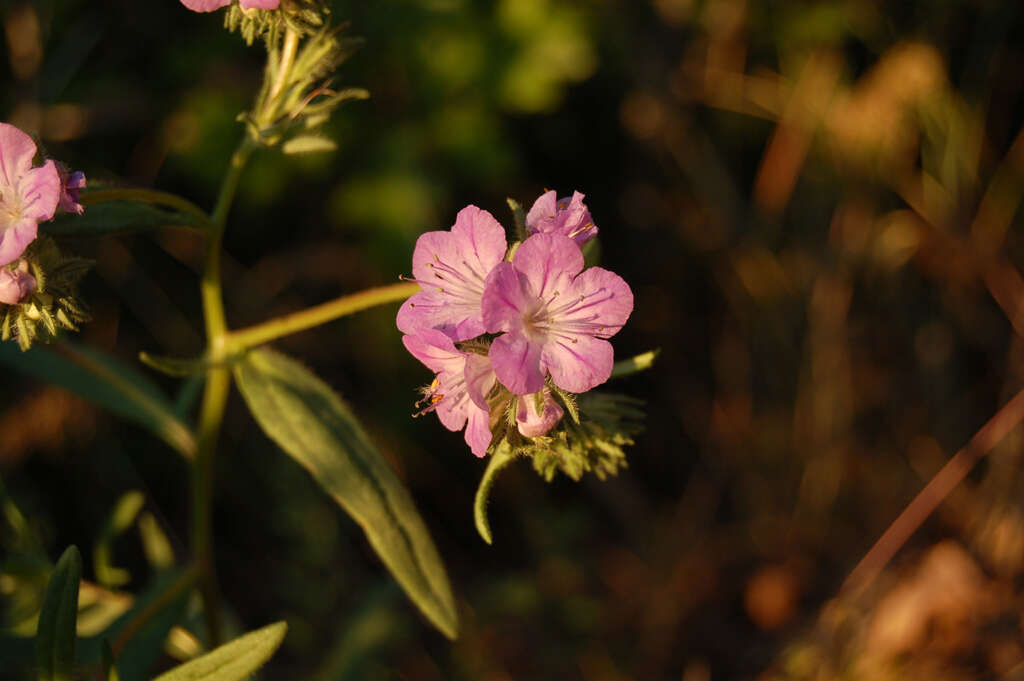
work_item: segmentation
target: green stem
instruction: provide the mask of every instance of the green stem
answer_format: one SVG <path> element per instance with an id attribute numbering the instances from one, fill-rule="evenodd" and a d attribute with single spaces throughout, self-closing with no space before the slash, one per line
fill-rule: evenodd
<path id="1" fill-rule="evenodd" d="M 208 227 L 210 223 L 210 217 L 198 206 L 184 198 L 170 193 L 147 189 L 129 188 L 82 190 L 80 201 L 85 205 L 89 205 L 114 201 L 133 200 L 163 206 L 174 209 L 191 216 L 197 219 Z"/>
<path id="2" fill-rule="evenodd" d="M 197 565 L 189 565 L 173 582 L 147 605 L 136 613 L 134 617 L 125 625 L 115 640 L 112 649 L 115 657 L 119 655 L 126 644 L 140 631 L 142 627 L 175 602 L 194 586 L 198 574 Z"/>
<path id="3" fill-rule="evenodd" d="M 419 290 L 419 285 L 415 283 L 401 283 L 369 289 L 341 297 L 334 300 L 271 320 L 251 327 L 230 332 L 225 339 L 231 354 L 272 341 L 283 336 L 312 328 L 341 317 L 379 305 L 404 300 Z"/>
<path id="4" fill-rule="evenodd" d="M 210 369 L 207 376 L 200 413 L 197 454 L 192 471 L 192 549 L 199 571 L 199 585 L 204 604 L 204 612 L 211 648 L 218 646 L 222 640 L 219 598 L 213 556 L 212 521 L 212 504 L 215 452 L 230 386 L 230 375 L 224 366 Z M 223 359 L 227 327 L 223 304 L 220 269 L 220 260 L 224 230 L 228 213 L 246 163 L 254 147 L 247 135 L 240 144 L 232 158 L 211 217 L 211 228 L 208 235 L 200 287 L 207 334 L 207 354 L 214 362 Z"/>

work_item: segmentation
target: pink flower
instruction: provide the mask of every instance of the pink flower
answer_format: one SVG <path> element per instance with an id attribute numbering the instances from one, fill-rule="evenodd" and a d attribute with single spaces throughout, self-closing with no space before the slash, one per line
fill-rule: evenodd
<path id="1" fill-rule="evenodd" d="M 595 236 L 598 231 L 587 207 L 583 202 L 584 194 L 574 190 L 573 197 L 556 200 L 556 192 L 552 190 L 541 195 L 535 202 L 526 216 L 526 226 L 530 234 L 545 233 L 561 234 L 572 239 L 581 246 Z"/>
<path id="2" fill-rule="evenodd" d="M 459 351 L 451 339 L 441 331 L 433 329 L 422 329 L 415 335 L 403 335 L 403 343 L 410 353 L 437 374 L 423 399 L 429 404 L 421 413 L 436 411 L 443 425 L 453 432 L 461 430 L 465 426 L 465 440 L 475 455 L 481 457 L 485 455 L 491 441 L 490 410 L 486 398 L 494 386 L 495 376 L 487 356 Z"/>
<path id="3" fill-rule="evenodd" d="M 36 238 L 38 222 L 52 219 L 62 190 L 55 163 L 51 160 L 36 168 L 31 167 L 37 147 L 29 136 L 12 125 L 0 122 L 0 266 L 6 265 L 19 258 L 29 244 Z"/>
<path id="4" fill-rule="evenodd" d="M 201 12 L 208 12 L 213 11 L 231 4 L 232 0 L 181 0 L 182 4 L 192 11 Z M 281 0 L 240 0 L 240 4 L 243 10 L 259 9 L 270 10 L 277 9 Z"/>
<path id="5" fill-rule="evenodd" d="M 489 353 L 497 379 L 514 394 L 523 395 L 543 390 L 546 373 L 550 374 L 555 385 L 571 393 L 585 392 L 609 379 L 613 362 L 613 349 L 606 339 L 616 334 L 629 317 L 633 307 L 633 294 L 622 277 L 602 268 L 592 267 L 583 272 L 584 260 L 580 247 L 565 235 L 541 233 L 527 238 L 517 250 L 512 261 L 499 263 L 488 277 L 482 299 L 482 317 L 488 333 L 503 333 L 493 341 Z"/>
<path id="6" fill-rule="evenodd" d="M 544 389 L 542 393 L 521 396 L 518 400 L 516 415 L 518 430 L 524 437 L 537 437 L 547 434 L 560 420 L 564 414 L 564 410 L 555 402 L 548 389 Z"/>
<path id="7" fill-rule="evenodd" d="M 460 210 L 451 231 L 433 231 L 422 234 L 417 241 L 413 256 L 413 280 L 421 285 L 421 291 L 409 298 L 400 308 L 396 321 L 399 330 L 407 334 L 423 329 L 439 329 L 456 341 L 470 339 L 485 333 L 481 310 L 481 299 L 486 278 L 495 266 L 503 260 L 507 247 L 504 229 L 489 212 L 471 205 Z"/>
<path id="8" fill-rule="evenodd" d="M 81 215 L 85 211 L 80 201 L 80 190 L 86 187 L 86 179 L 84 173 L 80 171 L 71 172 L 64 164 L 58 162 L 56 165 L 61 184 L 61 192 L 59 200 L 60 210 Z"/>
<path id="9" fill-rule="evenodd" d="M 36 289 L 36 279 L 28 273 L 30 268 L 25 260 L 19 260 L 14 268 L 6 267 L 0 268 L 0 303 L 12 305 L 20 303 Z"/>

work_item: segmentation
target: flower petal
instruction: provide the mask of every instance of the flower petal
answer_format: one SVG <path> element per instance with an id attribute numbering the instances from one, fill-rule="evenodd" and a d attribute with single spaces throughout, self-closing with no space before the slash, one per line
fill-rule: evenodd
<path id="1" fill-rule="evenodd" d="M 243 10 L 257 9 L 272 10 L 277 9 L 280 3 L 280 0 L 240 0 L 240 4 Z"/>
<path id="2" fill-rule="evenodd" d="M 231 0 L 181 0 L 182 4 L 189 9 L 198 12 L 207 12 L 214 11 L 220 8 L 231 4 Z"/>
<path id="3" fill-rule="evenodd" d="M 579 273 L 584 268 L 584 258 L 578 245 L 567 237 L 557 234 L 540 233 L 527 238 L 516 251 L 513 260 L 514 267 L 526 276 L 530 284 L 531 293 L 542 300 L 547 300 L 557 291 L 564 291 L 572 277 Z"/>
<path id="4" fill-rule="evenodd" d="M 587 333 L 603 338 L 608 338 L 618 332 L 628 319 L 634 307 L 633 293 L 627 283 L 618 275 L 608 270 L 598 267 L 591 267 L 578 275 L 566 291 L 566 296 L 575 297 L 579 301 L 556 319 L 559 324 L 584 322 L 593 329 Z"/>
<path id="5" fill-rule="evenodd" d="M 519 395 L 537 392 L 544 387 L 544 374 L 541 369 L 541 354 L 543 346 L 539 343 L 529 341 L 526 336 L 518 333 L 507 333 L 493 340 L 489 354 L 497 379 L 512 393 Z"/>
<path id="6" fill-rule="evenodd" d="M 37 223 L 34 219 L 24 218 L 8 225 L 6 229 L 0 232 L 0 266 L 7 265 L 20 257 L 26 248 L 37 236 Z"/>
<path id="7" fill-rule="evenodd" d="M 37 148 L 31 137 L 16 127 L 6 123 L 0 123 L 0 184 L 7 188 L 16 187 L 20 179 L 31 167 Z"/>
<path id="8" fill-rule="evenodd" d="M 491 213 L 473 205 L 468 205 L 457 214 L 451 233 L 455 247 L 464 260 L 463 264 L 484 280 L 495 266 L 503 260 L 507 250 L 507 243 L 504 229 Z"/>
<path id="9" fill-rule="evenodd" d="M 456 349 L 451 339 L 442 332 L 432 329 L 422 329 L 413 335 L 404 335 L 402 341 L 408 351 L 431 370 L 437 373 L 459 373 L 463 371 L 465 360 L 465 354 Z"/>
<path id="10" fill-rule="evenodd" d="M 486 331 L 490 333 L 497 333 L 503 331 L 512 331 L 521 332 L 523 328 L 523 317 L 530 306 L 534 304 L 534 298 L 525 290 L 526 280 L 511 263 L 500 263 L 492 271 L 487 280 L 481 302 L 482 318 Z"/>
<path id="11" fill-rule="evenodd" d="M 607 381 L 611 373 L 613 362 L 613 348 L 609 342 L 589 335 L 579 334 L 571 342 L 558 338 L 551 338 L 543 347 L 541 366 L 550 372 L 554 384 L 570 393 L 583 393 Z"/>
<path id="12" fill-rule="evenodd" d="M 33 219 L 37 221 L 45 221 L 52 218 L 60 200 L 62 189 L 60 178 L 55 162 L 51 160 L 45 163 L 40 167 L 27 170 L 19 180 L 18 189 L 20 197 L 21 217 Z"/>
<path id="13" fill-rule="evenodd" d="M 557 199 L 555 190 L 549 190 L 537 198 L 526 215 L 525 222 L 528 229 L 532 234 L 541 231 L 540 226 L 542 220 L 551 220 L 557 213 Z"/>
<path id="14" fill-rule="evenodd" d="M 493 388 L 496 378 L 490 358 L 486 356 L 468 352 L 465 357 L 465 381 L 468 394 L 470 398 L 477 407 L 486 410 L 490 410 L 486 398 Z"/>
<path id="15" fill-rule="evenodd" d="M 490 412 L 474 405 L 469 407 L 468 414 L 468 420 L 464 437 L 473 454 L 479 457 L 485 456 L 492 438 L 492 433 L 490 427 Z"/>

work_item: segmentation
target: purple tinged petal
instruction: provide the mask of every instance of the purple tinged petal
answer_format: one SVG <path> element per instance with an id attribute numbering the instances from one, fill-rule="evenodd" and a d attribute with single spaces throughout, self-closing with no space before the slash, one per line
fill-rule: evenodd
<path id="1" fill-rule="evenodd" d="M 570 341 L 556 338 L 544 344 L 541 361 L 544 369 L 550 372 L 553 382 L 560 388 L 572 393 L 583 393 L 607 381 L 610 376 L 614 361 L 612 345 L 607 341 L 583 334 L 579 334 Z"/>
<path id="2" fill-rule="evenodd" d="M 518 401 L 516 419 L 519 432 L 526 437 L 538 437 L 547 434 L 560 420 L 564 414 L 563 410 L 552 398 L 549 391 L 545 390 L 542 396 L 534 394 L 521 396 Z M 542 405 L 542 411 L 538 411 L 537 406 L 538 398 Z"/>
<path id="3" fill-rule="evenodd" d="M 504 229 L 490 212 L 469 204 L 457 214 L 451 233 L 457 249 L 466 259 L 465 265 L 479 274 L 481 279 L 485 279 L 492 268 L 503 260 L 507 250 L 507 243 Z"/>
<path id="4" fill-rule="evenodd" d="M 181 0 L 182 4 L 190 10 L 198 12 L 207 12 L 214 11 L 231 3 L 231 0 Z"/>
<path id="5" fill-rule="evenodd" d="M 13 271 L 6 267 L 0 270 L 0 303 L 12 305 L 19 303 L 36 289 L 36 279 L 28 273 L 28 267 L 26 261 L 21 261 L 18 268 Z"/>
<path id="6" fill-rule="evenodd" d="M 585 195 L 575 190 L 571 198 L 555 199 L 555 191 L 548 191 L 536 200 L 526 218 L 526 224 L 530 234 L 543 233 L 560 234 L 572 239 L 581 246 L 595 236 L 598 230 L 587 207 L 583 202 Z"/>
<path id="7" fill-rule="evenodd" d="M 543 344 L 529 340 L 525 335 L 517 333 L 507 333 L 493 340 L 489 354 L 497 379 L 512 393 L 522 395 L 537 392 L 544 387 L 544 374 L 540 367 Z"/>
<path id="8" fill-rule="evenodd" d="M 474 455 L 478 457 L 485 456 L 492 438 L 492 433 L 490 427 L 490 412 L 475 405 L 471 405 L 468 411 L 465 435 L 465 440 Z"/>
<path id="9" fill-rule="evenodd" d="M 80 171 L 70 172 L 63 164 L 57 163 L 57 169 L 61 185 L 61 189 L 59 201 L 59 208 L 64 211 L 81 215 L 84 211 L 84 207 L 80 202 L 80 190 L 86 187 L 86 179 L 84 173 Z"/>
<path id="10" fill-rule="evenodd" d="M 514 267 L 526 277 L 530 285 L 530 292 L 542 301 L 546 301 L 557 292 L 564 292 L 573 277 L 583 270 L 584 260 L 581 250 L 570 238 L 557 234 L 540 233 L 527 238 L 516 251 L 513 260 Z"/>

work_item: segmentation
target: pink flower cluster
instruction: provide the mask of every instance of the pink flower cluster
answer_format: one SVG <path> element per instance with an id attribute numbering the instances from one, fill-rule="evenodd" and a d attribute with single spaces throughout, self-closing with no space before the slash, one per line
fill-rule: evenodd
<path id="1" fill-rule="evenodd" d="M 82 213 L 82 207 L 78 200 L 79 190 L 85 186 L 85 177 L 81 172 L 71 173 L 53 160 L 48 160 L 38 167 L 32 167 L 37 148 L 31 137 L 10 124 L 0 122 L 0 303 L 17 304 L 36 289 L 36 280 L 30 273 L 28 263 L 21 257 L 30 243 L 36 239 L 39 222 L 51 219 L 59 207 L 68 212 Z"/>
<path id="2" fill-rule="evenodd" d="M 550 432 L 564 413 L 550 393 L 546 381 L 569 393 L 583 393 L 608 380 L 613 366 L 613 349 L 607 340 L 622 328 L 633 309 L 633 294 L 623 278 L 598 266 L 584 270 L 584 257 L 579 247 L 598 232 L 579 192 L 559 202 L 551 190 L 538 198 L 525 218 L 529 234 L 508 262 L 505 230 L 489 212 L 470 205 L 460 211 L 451 230 L 427 232 L 418 238 L 413 257 L 413 278 L 422 288 L 401 306 L 396 321 L 407 350 L 437 374 L 424 399 L 427 411 L 436 411 L 444 426 L 454 432 L 466 427 L 465 439 L 475 455 L 484 456 L 491 441 L 489 396 L 499 387 L 518 397 L 515 416 L 520 434 L 533 438 Z M 485 338 L 469 344 L 485 334 L 495 335 L 488 347 Z"/>
<path id="3" fill-rule="evenodd" d="M 233 0 L 181 0 L 182 4 L 190 10 L 198 12 L 211 12 L 231 4 Z M 240 0 L 240 4 L 243 10 L 259 9 L 268 10 L 273 10 L 278 8 L 281 0 Z"/>

